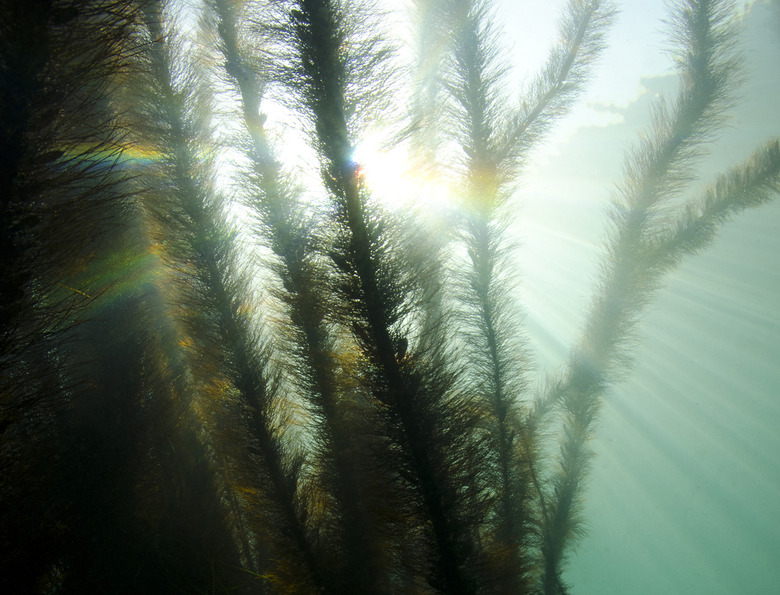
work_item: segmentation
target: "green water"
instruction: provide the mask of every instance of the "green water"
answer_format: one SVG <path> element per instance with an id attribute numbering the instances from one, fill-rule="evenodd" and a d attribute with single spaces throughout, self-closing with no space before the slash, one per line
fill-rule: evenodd
<path id="1" fill-rule="evenodd" d="M 603 407 L 601 422 L 592 446 L 596 453 L 585 499 L 585 511 L 588 533 L 570 560 L 567 576 L 575 594 L 594 594 L 764 594 L 780 592 L 780 306 L 780 204 L 743 214 L 724 228 L 714 246 L 688 261 L 669 278 L 641 322 L 633 374 L 614 388 Z M 743 160 L 755 144 L 780 131 L 780 3 L 758 2 L 745 17 L 744 51 L 749 73 L 740 106 L 733 110 L 729 128 L 713 149 L 712 161 L 718 167 Z M 601 231 L 598 207 L 604 201 L 595 194 L 592 203 L 581 204 L 561 234 L 582 242 L 584 250 L 558 263 L 577 286 L 567 291 L 553 275 L 539 282 L 550 300 L 536 298 L 536 305 L 557 302 L 562 331 L 537 332 L 550 354 L 565 355 L 566 336 L 577 327 L 578 318 L 565 307 L 585 295 L 594 270 L 591 266 Z M 674 78 L 657 77 L 644 81 L 650 91 L 628 106 L 614 108 L 626 121 L 615 126 L 580 129 L 539 172 L 567 166 L 587 185 L 587 176 L 597 172 L 619 177 L 614 155 L 600 149 L 619 136 L 624 148 L 633 142 L 630 132 L 644 126 L 652 94 L 674 88 Z M 560 225 L 559 207 L 538 207 L 530 197 L 527 202 L 534 215 Z M 556 198 L 556 182 L 547 180 L 528 189 Z"/>

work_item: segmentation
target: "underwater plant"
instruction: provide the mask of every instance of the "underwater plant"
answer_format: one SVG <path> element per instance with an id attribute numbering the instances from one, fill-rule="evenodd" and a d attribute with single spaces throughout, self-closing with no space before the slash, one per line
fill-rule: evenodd
<path id="1" fill-rule="evenodd" d="M 675 0 L 669 20 L 679 84 L 675 96 L 655 101 L 650 126 L 626 155 L 623 178 L 614 191 L 603 260 L 579 339 L 556 374 L 539 378 L 519 303 L 513 219 L 517 186 L 531 157 L 580 96 L 603 47 L 617 8 L 607 0 L 568 0 L 549 59 L 517 97 L 509 93 L 507 66 L 488 0 L 415 0 L 410 7 L 417 37 L 411 51 L 386 33 L 380 10 L 361 0 L 206 0 L 191 5 L 168 0 L 51 0 L 34 5 L 10 0 L 0 10 L 0 162 L 2 249 L 0 368 L 0 534 L 3 590 L 22 593 L 148 592 L 333 593 L 566 593 L 565 562 L 584 532 L 583 492 L 593 453 L 589 446 L 604 395 L 628 370 L 637 323 L 665 277 L 687 256 L 704 250 L 733 215 L 769 202 L 780 189 L 780 140 L 771 138 L 748 158 L 702 184 L 699 170 L 736 100 L 741 79 L 737 8 L 727 0 Z M 386 179 L 379 189 L 359 156 L 361 142 L 380 127 L 386 148 L 405 151 L 418 173 L 410 181 Z M 434 195 L 447 206 L 433 216 L 422 207 Z"/>

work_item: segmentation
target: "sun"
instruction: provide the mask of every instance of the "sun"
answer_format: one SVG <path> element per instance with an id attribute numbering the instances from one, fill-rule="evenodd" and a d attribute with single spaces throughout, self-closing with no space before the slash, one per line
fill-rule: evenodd
<path id="1" fill-rule="evenodd" d="M 392 210 L 415 210 L 420 209 L 433 213 L 451 208 L 453 204 L 453 189 L 449 183 L 429 167 L 425 167 L 410 157 L 410 150 L 406 145 L 400 144 L 387 147 L 380 133 L 366 135 L 356 147 L 353 154 L 353 159 L 359 166 L 359 172 L 372 197 L 383 206 Z"/>

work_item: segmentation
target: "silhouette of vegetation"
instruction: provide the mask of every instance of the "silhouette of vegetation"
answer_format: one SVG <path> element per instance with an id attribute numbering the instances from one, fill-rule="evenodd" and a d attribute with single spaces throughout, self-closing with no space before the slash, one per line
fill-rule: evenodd
<path id="1" fill-rule="evenodd" d="M 706 186 L 697 188 L 695 172 L 733 104 L 741 77 L 736 8 L 726 0 L 676 0 L 669 20 L 680 84 L 676 97 L 656 102 L 651 126 L 628 156 L 615 194 L 605 255 L 585 326 L 559 374 L 538 383 L 516 303 L 510 233 L 513 190 L 534 148 L 573 105 L 601 51 L 616 8 L 605 0 L 569 0 L 546 64 L 520 94 L 507 91 L 505 64 L 487 0 L 415 0 L 412 12 L 418 38 L 411 68 L 400 68 L 378 12 L 362 1 L 288 0 L 278 2 L 207 0 L 197 7 L 164 0 L 49 0 L 35 3 L 7 0 L 0 11 L 0 243 L 0 462 L 2 589 L 14 593 L 566 593 L 565 561 L 583 532 L 582 492 L 591 457 L 588 444 L 605 390 L 628 371 L 633 328 L 663 279 L 685 256 L 704 249 L 733 214 L 769 202 L 780 187 L 780 147 L 776 138 Z M 388 143 L 405 148 L 422 170 L 448 180 L 457 214 L 442 227 L 417 209 L 393 210 L 377 198 L 355 157 L 356 146 L 377 121 L 386 124 Z M 307 136 L 318 163 L 288 164 L 267 110 L 273 104 Z M 312 172 L 322 180 L 319 189 L 306 188 Z"/>

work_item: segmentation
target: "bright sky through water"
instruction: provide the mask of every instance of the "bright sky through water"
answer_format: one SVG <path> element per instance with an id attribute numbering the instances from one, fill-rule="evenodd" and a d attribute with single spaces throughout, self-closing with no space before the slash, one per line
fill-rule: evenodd
<path id="1" fill-rule="evenodd" d="M 666 40 L 662 22 L 666 13 L 663 2 L 645 2 L 630 0 L 620 3 L 620 12 L 607 40 L 607 47 L 600 61 L 595 65 L 591 83 L 567 116 L 554 127 L 545 143 L 538 147 L 533 157 L 543 159 L 559 145 L 565 143 L 582 126 L 617 124 L 623 117 L 613 109 L 626 107 L 647 91 L 640 83 L 641 77 L 669 73 L 671 66 L 670 58 L 663 51 Z M 509 69 L 505 90 L 510 98 L 520 98 L 522 90 L 542 67 L 556 38 L 558 22 L 566 4 L 565 0 L 532 1 L 498 0 L 491 5 L 498 31 L 506 49 L 505 58 Z M 388 150 L 382 143 L 383 135 L 369 133 L 358 146 L 355 158 L 366 166 L 367 179 L 380 199 L 397 204 L 399 195 L 409 195 L 403 187 L 421 182 L 415 176 L 403 175 L 406 155 L 403 149 Z M 392 29 L 394 33 L 409 31 L 405 18 L 409 3 L 403 0 L 380 0 L 378 4 L 398 20 L 399 26 Z M 445 199 L 446 191 L 429 184 L 431 190 L 423 194 L 437 206 Z M 533 177 L 533 163 L 525 178 Z"/>

